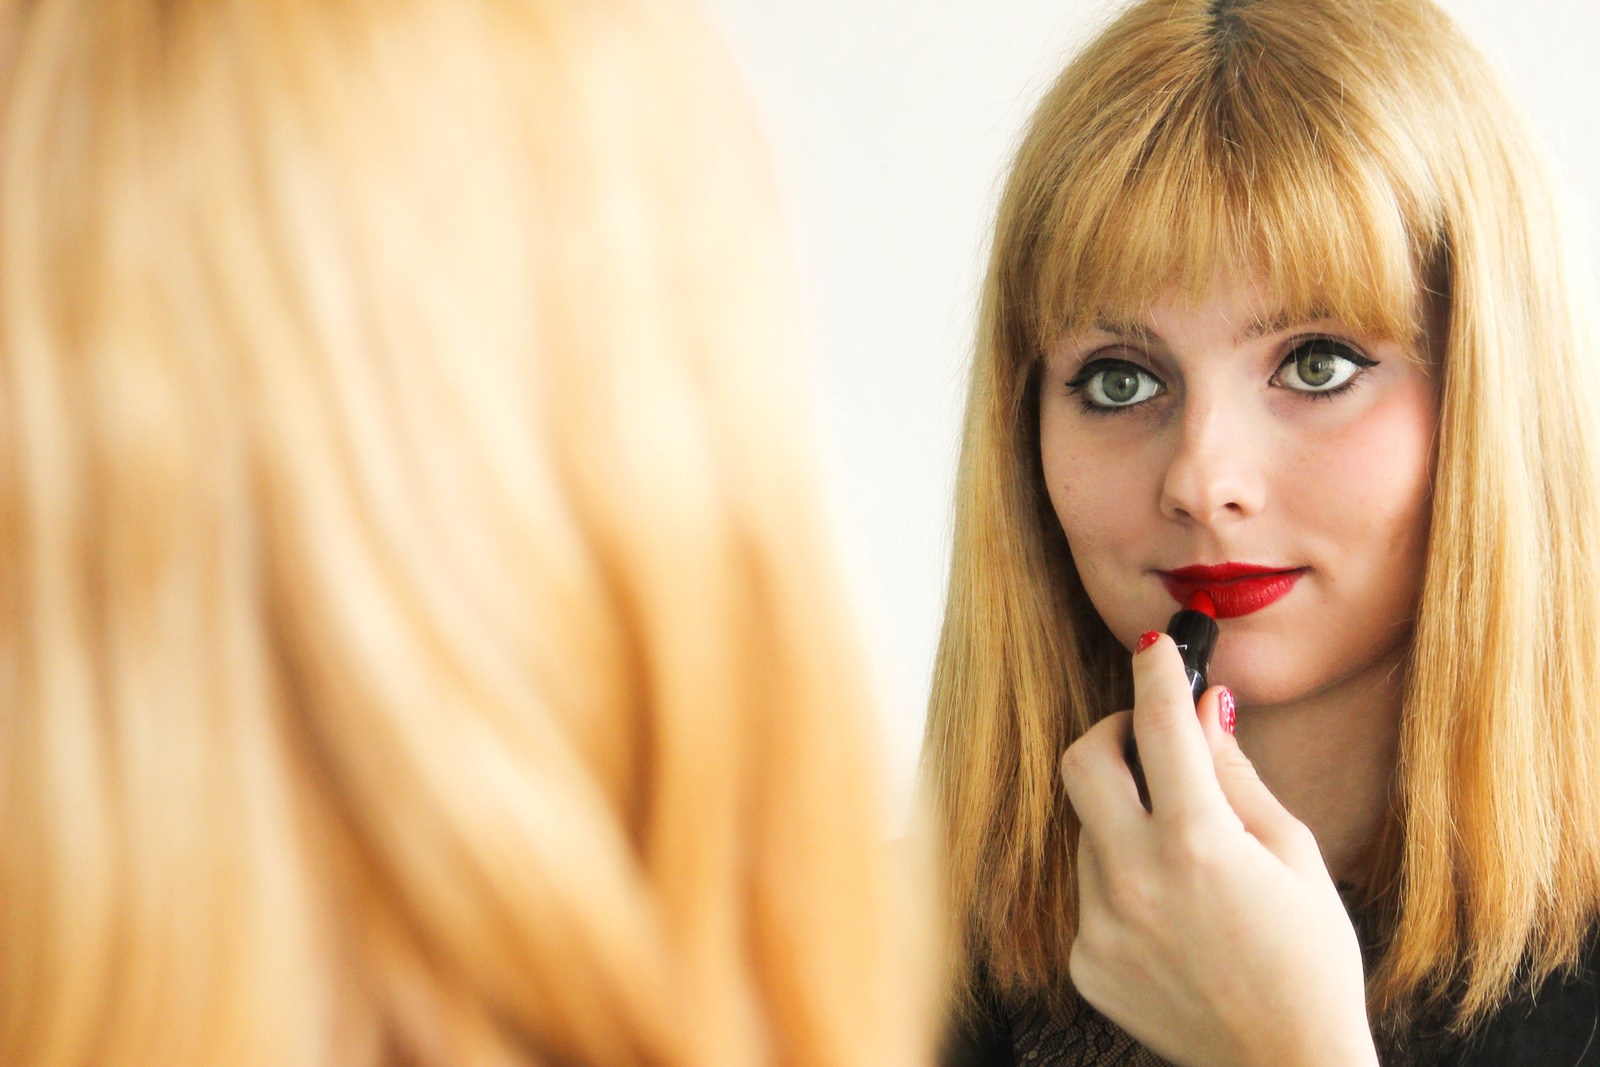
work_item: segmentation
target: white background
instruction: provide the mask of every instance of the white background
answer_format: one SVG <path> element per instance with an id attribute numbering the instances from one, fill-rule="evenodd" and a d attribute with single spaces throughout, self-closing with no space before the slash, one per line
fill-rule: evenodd
<path id="1" fill-rule="evenodd" d="M 804 284 L 818 369 L 828 464 L 881 675 L 886 735 L 902 804 L 914 771 L 948 568 L 952 489 L 964 384 L 988 229 L 1008 156 L 1031 109 L 1070 54 L 1120 5 L 1110 0 L 700 0 L 745 76 L 768 134 Z M 1442 0 L 1503 71 L 1563 170 L 1591 253 L 1600 257 L 1600 6 L 1586 0 Z"/>

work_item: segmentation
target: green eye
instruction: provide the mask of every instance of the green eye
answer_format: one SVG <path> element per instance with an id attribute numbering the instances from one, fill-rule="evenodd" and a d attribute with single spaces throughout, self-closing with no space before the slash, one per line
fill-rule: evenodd
<path id="1" fill-rule="evenodd" d="M 1139 374 L 1121 369 L 1103 372 L 1098 379 L 1100 389 L 1106 400 L 1114 404 L 1126 404 L 1131 402 L 1137 397 L 1141 383 Z"/>
<path id="2" fill-rule="evenodd" d="M 1293 348 L 1280 366 L 1277 376 L 1280 383 L 1291 390 L 1308 393 L 1332 393 L 1350 382 L 1362 369 L 1376 365 L 1375 361 L 1366 358 L 1349 345 L 1329 338 L 1316 338 L 1300 343 Z"/>
<path id="3" fill-rule="evenodd" d="M 1134 406 L 1156 395 L 1162 388 L 1162 383 L 1149 372 L 1131 363 L 1118 360 L 1098 360 L 1084 367 L 1074 379 L 1067 384 L 1069 389 L 1079 394 L 1086 408 L 1102 410 Z"/>
<path id="4" fill-rule="evenodd" d="M 1331 353 L 1312 351 L 1298 355 L 1296 361 L 1296 372 L 1301 381 L 1310 386 L 1321 388 L 1330 385 L 1341 368 L 1338 359 Z"/>

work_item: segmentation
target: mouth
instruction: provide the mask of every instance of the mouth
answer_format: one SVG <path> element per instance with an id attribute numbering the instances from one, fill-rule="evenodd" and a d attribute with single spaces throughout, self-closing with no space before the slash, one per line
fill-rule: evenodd
<path id="1" fill-rule="evenodd" d="M 1194 565 L 1157 573 L 1170 596 L 1181 605 L 1199 591 L 1205 592 L 1215 604 L 1217 619 L 1240 617 L 1262 610 L 1288 594 L 1310 568 L 1288 568 L 1230 562 L 1214 565 Z"/>

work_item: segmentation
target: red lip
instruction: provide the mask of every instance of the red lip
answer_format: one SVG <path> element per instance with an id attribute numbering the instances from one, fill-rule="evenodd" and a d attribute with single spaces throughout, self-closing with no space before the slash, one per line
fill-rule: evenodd
<path id="1" fill-rule="evenodd" d="M 1239 617 L 1261 610 L 1288 594 L 1308 569 L 1272 567 L 1244 563 L 1229 562 L 1215 565 L 1194 565 L 1157 573 L 1169 594 L 1182 605 L 1198 590 L 1204 590 L 1216 605 L 1218 619 Z"/>

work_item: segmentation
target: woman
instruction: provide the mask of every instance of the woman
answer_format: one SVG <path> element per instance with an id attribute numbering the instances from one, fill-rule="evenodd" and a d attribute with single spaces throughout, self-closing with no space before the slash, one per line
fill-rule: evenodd
<path id="1" fill-rule="evenodd" d="M 1040 106 L 1020 148 L 1000 208 L 967 415 L 953 571 L 927 741 L 949 857 L 948 900 L 963 936 L 965 1001 L 951 1063 L 1545 1063 L 1600 1062 L 1591 935 L 1600 905 L 1600 683 L 1597 465 L 1591 428 L 1592 292 L 1580 286 L 1540 158 L 1482 59 L 1427 0 L 1147 0 L 1131 7 L 1074 60 Z M 1178 651 L 1155 631 L 1199 591 L 1221 616 L 1209 691 L 1194 708 Z M 1124 753 L 1135 739 L 1147 796 Z"/>
<path id="2" fill-rule="evenodd" d="M 0 1063 L 50 1067 L 153 1065 L 900 1064 L 920 1061 L 925 962 L 905 955 L 917 911 L 885 862 L 867 693 L 809 464 L 774 215 L 748 127 L 719 59 L 674 4 L 626 0 L 33 0 L 6 6 L 0 92 L 0 703 Z"/>

